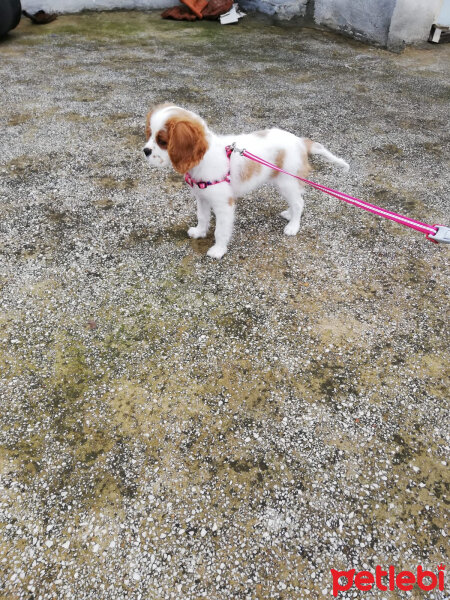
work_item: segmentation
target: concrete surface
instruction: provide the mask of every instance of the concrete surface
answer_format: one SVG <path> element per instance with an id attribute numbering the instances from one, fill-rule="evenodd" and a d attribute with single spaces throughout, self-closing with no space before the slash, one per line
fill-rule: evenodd
<path id="1" fill-rule="evenodd" d="M 247 18 L 233 28 L 211 23 L 180 24 L 160 20 L 158 14 L 117 12 L 62 17 L 44 28 L 24 22 L 1 44 L 0 235 L 0 598 L 4 600 L 273 599 L 292 600 L 332 598 L 331 569 L 374 570 L 376 565 L 416 571 L 418 564 L 436 573 L 447 549 L 445 501 L 448 484 L 448 248 L 429 244 L 422 235 L 349 207 L 314 190 L 308 191 L 302 229 L 294 239 L 283 236 L 282 202 L 270 188 L 239 201 L 236 231 L 228 255 L 219 263 L 204 256 L 213 239 L 190 241 L 185 230 L 196 221 L 189 190 L 177 173 L 148 170 L 143 157 L 145 114 L 151 104 L 168 99 L 201 113 L 218 132 L 247 131 L 276 125 L 321 142 L 352 164 L 346 176 L 317 163 L 314 180 L 426 222 L 448 223 L 448 44 L 395 55 L 329 34 Z M 444 599 L 448 593 L 415 589 L 411 593 L 392 591 L 387 598 Z M 386 596 L 376 588 L 363 597 L 380 600 Z M 359 598 L 354 588 L 338 598 Z"/>
<path id="2" fill-rule="evenodd" d="M 375 2 L 364 0 L 308 0 L 313 7 L 313 19 L 316 24 L 326 26 L 360 40 L 368 41 L 395 50 L 401 49 L 408 44 L 419 44 L 427 41 L 432 27 L 438 17 L 442 4 L 442 0 L 428 0 L 424 2 L 420 0 L 379 0 Z"/>
<path id="3" fill-rule="evenodd" d="M 396 50 L 401 49 L 407 44 L 416 44 L 428 40 L 431 26 L 435 23 L 442 4 L 442 0 L 379 0 L 375 3 L 364 0 L 241 0 L 241 6 L 247 11 L 259 11 L 266 14 L 273 15 L 282 20 L 295 18 L 297 24 L 310 25 L 314 24 L 319 27 L 328 27 L 351 37 Z M 158 9 L 179 4 L 178 0 L 22 0 L 23 8 L 31 12 L 43 9 L 49 12 L 67 13 L 85 10 L 130 9 Z"/>
<path id="4" fill-rule="evenodd" d="M 374 2 L 367 2 L 367 0 L 314 0 L 314 21 L 319 24 L 328 26 L 332 29 L 339 30 L 351 36 L 373 41 L 383 46 L 387 45 L 389 29 L 396 0 L 385 0 Z"/>
<path id="5" fill-rule="evenodd" d="M 241 0 L 240 5 L 246 11 L 257 11 L 264 14 L 271 15 L 276 15 L 276 18 L 283 20 L 288 20 L 295 17 L 298 25 L 299 22 L 307 22 L 311 26 L 311 20 L 307 14 L 308 7 L 310 6 L 308 0 Z"/>
<path id="6" fill-rule="evenodd" d="M 179 3 L 177 0 L 21 0 L 23 8 L 31 12 L 42 10 L 49 12 L 67 13 L 78 12 L 85 10 L 100 10 L 123 9 L 132 9 L 149 10 L 172 6 Z"/>
<path id="7" fill-rule="evenodd" d="M 431 26 L 437 22 L 440 11 L 443 4 L 442 0 L 429 0 L 425 3 L 420 0 L 397 0 L 389 27 L 388 42 L 388 47 L 400 47 L 406 43 L 414 43 L 427 40 L 430 34 Z"/>

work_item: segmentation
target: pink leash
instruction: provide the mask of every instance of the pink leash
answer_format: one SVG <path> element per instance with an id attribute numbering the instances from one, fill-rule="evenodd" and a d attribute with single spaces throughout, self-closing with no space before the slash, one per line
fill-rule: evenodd
<path id="1" fill-rule="evenodd" d="M 435 243 L 450 243 L 450 228 L 440 225 L 435 225 L 431 226 L 426 224 L 381 208 L 348 195 L 308 180 L 288 172 L 269 162 L 251 153 L 244 149 L 240 150 L 234 144 L 226 147 L 227 152 L 234 151 L 238 152 L 243 156 L 253 161 L 295 178 L 334 197 L 372 213 L 416 230 L 426 235 L 427 239 Z"/>

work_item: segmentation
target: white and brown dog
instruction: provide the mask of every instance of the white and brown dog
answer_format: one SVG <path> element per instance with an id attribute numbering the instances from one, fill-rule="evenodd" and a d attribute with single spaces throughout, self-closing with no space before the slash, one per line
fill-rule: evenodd
<path id="1" fill-rule="evenodd" d="M 251 161 L 237 153 L 227 153 L 226 147 L 234 143 L 285 170 L 305 178 L 310 170 L 308 155 L 320 155 L 330 162 L 335 163 L 348 171 L 349 165 L 342 159 L 335 156 L 320 144 L 279 129 L 272 129 L 234 136 L 214 134 L 200 117 L 192 112 L 170 104 L 157 105 L 147 116 L 146 131 L 147 142 L 143 150 L 151 166 L 162 167 L 172 165 L 177 172 L 185 175 L 185 180 L 191 187 L 197 202 L 198 225 L 187 230 L 188 235 L 193 238 L 207 237 L 212 208 L 216 218 L 215 243 L 208 251 L 208 257 L 221 258 L 226 252 L 232 233 L 236 199 L 264 184 L 276 185 L 289 207 L 280 215 L 289 221 L 284 229 L 284 234 L 292 236 L 298 233 L 304 203 L 303 199 L 304 185 L 299 180 Z"/>

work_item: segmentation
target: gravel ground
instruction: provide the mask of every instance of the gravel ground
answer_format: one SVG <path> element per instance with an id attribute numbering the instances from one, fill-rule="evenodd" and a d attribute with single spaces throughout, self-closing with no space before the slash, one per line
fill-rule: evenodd
<path id="1" fill-rule="evenodd" d="M 428 46 L 396 55 L 330 34 L 250 17 L 227 29 L 215 23 L 180 24 L 162 21 L 157 13 L 117 12 L 62 17 L 41 29 L 25 22 L 1 44 L 0 287 L 0 599 L 5 600 L 166 600 L 296 600 L 332 598 L 332 569 L 374 570 L 377 564 L 415 571 L 418 564 L 435 572 L 447 554 L 445 495 L 448 488 L 448 339 L 447 335 L 448 247 L 432 245 L 422 235 L 343 204 L 314 190 L 308 191 L 302 229 L 294 239 L 283 236 L 282 201 L 269 187 L 240 201 L 235 234 L 228 254 L 218 263 L 205 255 L 213 240 L 189 240 L 185 230 L 195 222 L 195 206 L 179 174 L 148 169 L 143 154 L 145 112 L 153 103 L 168 100 L 199 112 L 217 132 L 239 132 L 278 126 L 319 141 L 352 164 L 348 175 L 317 164 L 312 179 L 429 223 L 448 223 L 448 117 L 450 45 Z M 339 599 L 449 598 L 445 591 L 422 592 L 417 586 L 412 592 L 344 591 Z"/>

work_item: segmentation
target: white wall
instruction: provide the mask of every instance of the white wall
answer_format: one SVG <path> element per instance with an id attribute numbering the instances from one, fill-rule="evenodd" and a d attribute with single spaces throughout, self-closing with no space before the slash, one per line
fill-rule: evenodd
<path id="1" fill-rule="evenodd" d="M 235 0 L 246 10 L 256 10 L 268 14 L 273 15 L 275 14 L 282 18 L 286 18 L 288 19 L 294 16 L 299 16 L 301 17 L 305 15 L 308 2 L 308 0 Z"/>
<path id="2" fill-rule="evenodd" d="M 432 24 L 436 22 L 443 0 L 241 0 L 241 4 L 245 8 L 278 15 L 282 18 L 290 18 L 294 16 L 305 16 L 308 5 L 314 7 L 314 19 L 317 24 L 326 26 L 353 36 L 394 48 L 427 40 Z M 118 8 L 127 9 L 159 9 L 179 4 L 178 0 L 22 0 L 23 9 L 33 12 L 42 9 L 48 12 L 76 12 L 84 9 L 101 10 Z"/>
<path id="3" fill-rule="evenodd" d="M 450 27 L 450 0 L 444 0 L 439 14 L 436 20 L 436 24 L 438 24 L 446 27 Z"/>
<path id="4" fill-rule="evenodd" d="M 342 31 L 354 37 L 374 41 L 382 45 L 386 45 L 391 18 L 394 10 L 396 0 L 314 0 L 314 20 L 318 24 Z"/>
<path id="5" fill-rule="evenodd" d="M 436 22 L 438 16 L 442 5 L 442 0 L 397 0 L 389 30 L 388 45 L 392 47 L 400 47 L 406 44 L 414 43 L 427 40 L 432 24 Z"/>
<path id="6" fill-rule="evenodd" d="M 50 12 L 56 12 L 60 13 L 69 12 L 77 12 L 84 9 L 93 10 L 101 10 L 118 8 L 119 9 L 157 9 L 178 4 L 178 0 L 21 0 L 22 8 L 33 13 L 41 9 Z"/>
<path id="7" fill-rule="evenodd" d="M 353 37 L 372 41 L 394 49 L 401 48 L 406 44 L 410 44 L 427 41 L 431 27 L 436 22 L 443 0 L 314 0 L 314 19 L 317 24 L 325 25 L 333 29 L 347 33 Z"/>
<path id="8" fill-rule="evenodd" d="M 178 5 L 179 0 L 22 0 L 22 8 L 33 13 L 40 9 L 50 12 L 56 12 L 60 13 L 69 12 L 77 12 L 85 9 L 89 10 L 126 9 L 158 9 Z M 303 16 L 309 0 L 242 0 L 241 5 L 246 8 L 256 10 L 270 14 L 276 14 L 283 18 L 289 18 L 295 15 Z"/>

